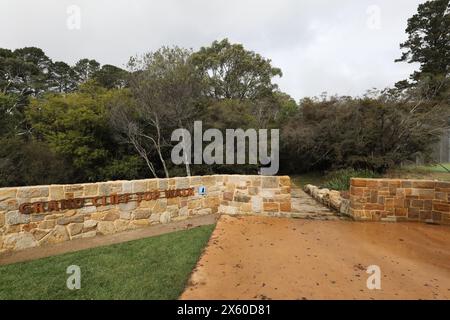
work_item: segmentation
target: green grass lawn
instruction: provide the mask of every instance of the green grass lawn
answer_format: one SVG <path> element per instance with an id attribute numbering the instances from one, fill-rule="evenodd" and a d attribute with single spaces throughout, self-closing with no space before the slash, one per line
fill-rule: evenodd
<path id="1" fill-rule="evenodd" d="M 76 252 L 12 265 L 0 266 L 0 299 L 177 299 L 182 292 L 193 268 L 209 238 L 214 226 L 203 226 L 188 230 L 180 231 L 159 236 Z M 81 290 L 69 290 L 66 285 L 67 278 L 71 275 L 66 274 L 67 266 L 76 265 L 81 268 Z"/>
<path id="2" fill-rule="evenodd" d="M 417 179 L 425 179 L 445 181 L 450 181 L 450 173 L 444 168 L 450 169 L 450 163 L 444 163 L 441 165 L 426 165 L 418 166 L 410 165 L 392 169 L 387 172 L 385 176 L 389 178 L 394 178 Z"/>
<path id="3" fill-rule="evenodd" d="M 422 171 L 437 172 L 441 172 L 448 173 L 450 170 L 450 163 L 443 163 L 439 165 L 432 165 L 412 166 L 405 166 L 404 168 L 407 170 L 417 170 Z"/>

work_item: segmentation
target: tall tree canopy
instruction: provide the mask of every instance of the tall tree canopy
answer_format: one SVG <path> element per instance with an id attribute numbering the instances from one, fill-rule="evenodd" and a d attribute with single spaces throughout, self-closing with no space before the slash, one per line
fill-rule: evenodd
<path id="1" fill-rule="evenodd" d="M 281 69 L 272 66 L 271 61 L 252 51 L 245 50 L 241 44 L 231 44 L 227 39 L 220 41 L 215 41 L 208 47 L 203 47 L 192 56 L 193 62 L 198 68 L 209 80 L 208 94 L 217 99 L 256 99 L 272 93 L 278 86 L 271 81 L 276 76 L 282 76 Z"/>
<path id="2" fill-rule="evenodd" d="M 450 59 L 450 13 L 449 0 L 432 0 L 419 5 L 417 13 L 408 20 L 406 31 L 408 35 L 408 39 L 403 43 L 400 46 L 404 51 L 400 59 L 396 60 L 411 63 L 420 63 L 420 70 L 415 72 L 410 76 L 414 83 L 409 83 L 405 80 L 398 83 L 397 86 L 402 87 L 415 85 L 420 81 L 427 81 L 430 87 L 428 94 L 436 95 L 446 90 L 448 83 Z"/>
<path id="3" fill-rule="evenodd" d="M 85 58 L 80 60 L 75 64 L 74 68 L 78 81 L 81 83 L 85 82 L 91 79 L 96 72 L 100 70 L 100 63 L 93 59 L 92 60 Z"/>
<path id="4" fill-rule="evenodd" d="M 127 79 L 128 75 L 127 71 L 112 65 L 107 64 L 102 66 L 102 67 L 94 73 L 93 77 L 99 84 L 108 89 L 112 89 L 115 88 L 119 89 L 125 87 L 127 83 Z"/>

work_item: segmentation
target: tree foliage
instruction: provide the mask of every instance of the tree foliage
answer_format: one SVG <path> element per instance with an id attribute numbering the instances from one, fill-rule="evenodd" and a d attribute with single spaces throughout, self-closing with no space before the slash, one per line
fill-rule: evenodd
<path id="1" fill-rule="evenodd" d="M 272 93 L 277 87 L 271 80 L 276 76 L 282 76 L 281 69 L 272 66 L 271 61 L 252 51 L 247 50 L 240 44 L 231 44 L 226 38 L 221 41 L 215 41 L 208 47 L 203 47 L 192 56 L 193 62 L 208 80 L 208 95 L 217 99 L 236 99 L 240 100 L 251 99 L 256 99 Z"/>
<path id="2" fill-rule="evenodd" d="M 258 169 L 255 165 L 238 166 L 189 164 L 177 166 L 169 162 L 172 146 L 171 135 L 174 129 L 185 128 L 192 134 L 194 121 L 202 120 L 203 130 L 214 128 L 223 132 L 227 129 L 280 128 L 280 169 L 287 174 L 315 170 L 355 169 L 380 172 L 409 160 L 426 159 L 431 155 L 432 147 L 449 125 L 449 18 L 448 1 L 434 0 L 420 5 L 416 14 L 408 20 L 408 40 L 400 45 L 404 52 L 399 61 L 421 64 L 419 70 L 411 76 L 411 81 L 402 81 L 394 88 L 369 93 L 361 97 L 304 98 L 298 103 L 287 94 L 279 90 L 273 80 L 283 74 L 270 60 L 238 44 L 232 44 L 226 38 L 194 51 L 176 47 L 167 47 L 130 59 L 127 70 L 85 58 L 72 66 L 62 61 L 53 62 L 40 48 L 28 47 L 14 50 L 0 49 L 0 177 L 0 186 L 110 180 L 195 174 L 232 173 L 256 174 Z"/>
<path id="3" fill-rule="evenodd" d="M 450 57 L 450 11 L 449 0 L 432 0 L 419 5 L 417 13 L 408 20 L 406 31 L 408 35 L 408 39 L 403 43 L 400 46 L 404 51 L 400 59 L 396 60 L 397 61 L 420 64 L 420 69 L 411 75 L 412 83 L 405 81 L 398 82 L 397 86 L 401 88 L 407 86 L 415 86 L 420 82 L 427 82 L 429 87 L 425 92 L 430 98 L 436 96 L 448 90 Z"/>
<path id="4" fill-rule="evenodd" d="M 110 166 L 121 167 L 131 159 L 126 154 L 126 150 L 115 145 L 109 126 L 109 112 L 107 105 L 117 92 L 108 91 L 92 82 L 88 82 L 81 86 L 78 92 L 68 95 L 49 94 L 40 99 L 33 99 L 26 114 L 29 122 L 32 126 L 34 136 L 41 141 L 46 141 L 50 149 L 55 153 L 62 156 L 66 161 L 72 165 L 80 180 L 96 181 L 111 177 L 107 174 L 111 171 L 117 171 Z M 136 167 L 127 169 L 124 172 L 136 171 L 140 164 L 134 160 L 129 164 Z M 115 174 L 116 178 L 122 174 Z M 121 159 L 124 164 L 120 164 Z"/>

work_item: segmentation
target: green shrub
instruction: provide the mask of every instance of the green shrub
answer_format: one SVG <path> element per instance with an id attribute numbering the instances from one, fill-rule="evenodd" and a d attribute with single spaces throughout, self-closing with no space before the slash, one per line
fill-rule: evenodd
<path id="1" fill-rule="evenodd" d="M 324 187 L 329 189 L 338 190 L 349 190 L 350 186 L 350 179 L 355 177 L 364 178 L 376 178 L 380 175 L 370 170 L 356 170 L 351 168 L 349 169 L 343 169 L 332 172 L 329 175 L 328 173 L 326 181 L 323 186 Z"/>

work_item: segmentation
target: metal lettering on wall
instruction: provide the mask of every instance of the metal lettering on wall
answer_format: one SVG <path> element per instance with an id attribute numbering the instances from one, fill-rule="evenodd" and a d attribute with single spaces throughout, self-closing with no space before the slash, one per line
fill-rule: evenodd
<path id="1" fill-rule="evenodd" d="M 194 188 L 186 188 L 184 189 L 171 189 L 159 191 L 158 190 L 146 192 L 119 194 L 112 194 L 108 196 L 99 196 L 80 198 L 75 198 L 58 200 L 42 201 L 30 203 L 24 203 L 20 205 L 19 210 L 21 214 L 31 214 L 35 213 L 37 214 L 55 211 L 61 211 L 71 209 L 79 209 L 86 206 L 94 206 L 98 207 L 112 205 L 116 205 L 133 201 L 137 201 L 138 202 L 156 200 L 160 198 L 165 198 L 186 197 L 194 195 Z"/>

